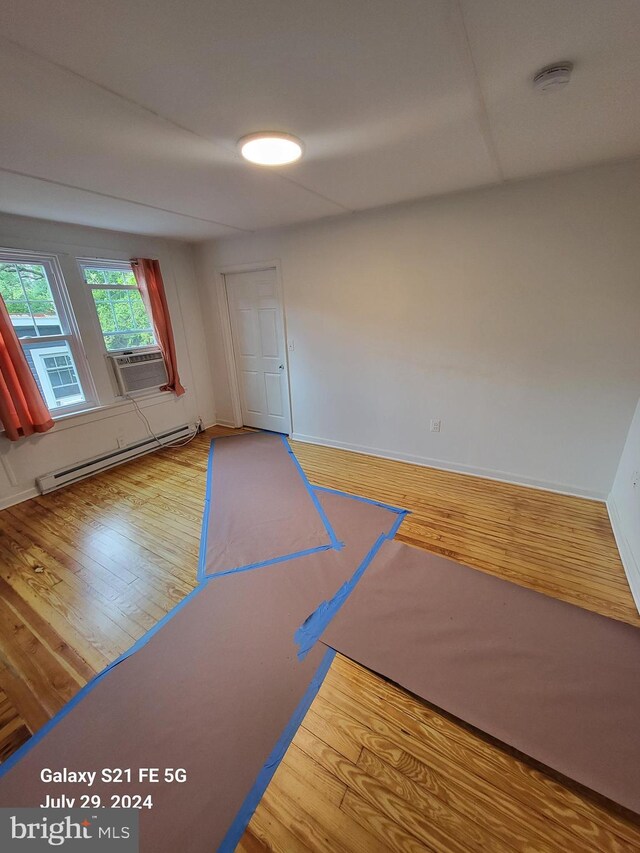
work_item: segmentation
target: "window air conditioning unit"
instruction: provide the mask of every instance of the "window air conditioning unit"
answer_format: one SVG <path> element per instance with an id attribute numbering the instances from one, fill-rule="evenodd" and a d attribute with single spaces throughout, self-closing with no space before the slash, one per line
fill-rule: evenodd
<path id="1" fill-rule="evenodd" d="M 124 396 L 156 388 L 166 384 L 168 380 L 164 359 L 160 351 L 147 352 L 109 355 L 112 364 L 120 392 Z"/>

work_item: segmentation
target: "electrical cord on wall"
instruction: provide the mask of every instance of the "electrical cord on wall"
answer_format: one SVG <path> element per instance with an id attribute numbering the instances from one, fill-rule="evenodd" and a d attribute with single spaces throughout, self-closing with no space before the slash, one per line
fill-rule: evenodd
<path id="1" fill-rule="evenodd" d="M 145 425 L 150 436 L 153 437 L 160 448 L 171 447 L 181 447 L 185 446 L 193 440 L 198 435 L 199 431 L 197 428 L 186 440 L 180 441 L 163 443 L 153 430 L 149 421 L 136 400 L 129 393 L 125 397 L 133 404 L 137 414 Z"/>

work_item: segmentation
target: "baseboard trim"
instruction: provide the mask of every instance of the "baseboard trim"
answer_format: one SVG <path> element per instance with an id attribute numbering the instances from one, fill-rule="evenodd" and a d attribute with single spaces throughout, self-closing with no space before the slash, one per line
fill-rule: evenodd
<path id="1" fill-rule="evenodd" d="M 302 434 L 294 433 L 290 439 L 297 441 L 351 451 L 379 458 L 407 462 L 423 467 L 428 467 L 520 486 L 538 489 L 564 495 L 602 502 L 606 501 L 606 494 L 591 490 L 584 490 L 574 487 L 570 488 L 557 483 L 519 477 L 505 472 L 449 463 L 441 460 L 407 454 L 398 453 L 365 446 L 340 442 Z"/>
<path id="2" fill-rule="evenodd" d="M 635 603 L 638 610 L 640 613 L 640 567 L 624 533 L 619 512 L 613 499 L 610 495 L 606 502 L 608 512 L 611 525 L 627 580 Z"/>
<path id="3" fill-rule="evenodd" d="M 238 428 L 233 421 L 229 421 L 222 419 L 218 419 L 215 424 L 215 425 L 224 427 L 229 428 Z"/>
<path id="4" fill-rule="evenodd" d="M 36 487 L 32 487 L 4 498 L 0 498 L 0 510 L 8 508 L 23 502 L 39 495 L 40 493 Z"/>

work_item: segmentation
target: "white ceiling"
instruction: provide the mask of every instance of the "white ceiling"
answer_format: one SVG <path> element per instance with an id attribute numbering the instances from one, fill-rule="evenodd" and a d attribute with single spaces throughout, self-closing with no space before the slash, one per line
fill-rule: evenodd
<path id="1" fill-rule="evenodd" d="M 3 0 L 0 16 L 0 210 L 96 226 L 198 240 L 296 222 L 640 154 L 640 1 L 628 0 L 180 0 Z M 243 163 L 234 148 L 240 135 L 262 129 L 280 129 L 304 138 L 306 157 L 298 164 L 272 171 Z M 576 63 L 571 86 L 551 96 L 533 93 L 530 77 L 542 66 L 564 58 Z"/>

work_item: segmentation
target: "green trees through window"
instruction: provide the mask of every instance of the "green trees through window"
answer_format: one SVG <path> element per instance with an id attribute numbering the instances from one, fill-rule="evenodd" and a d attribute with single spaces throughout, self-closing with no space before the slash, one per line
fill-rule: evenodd
<path id="1" fill-rule="evenodd" d="M 18 337 L 35 337 L 60 332 L 57 310 L 44 266 L 40 264 L 16 263 L 0 263 L 0 294 L 4 300 Z M 50 330 L 55 326 L 55 332 Z"/>
<path id="2" fill-rule="evenodd" d="M 141 296 L 131 269 L 119 268 L 110 269 L 98 267 L 83 266 L 86 282 L 91 288 L 107 351 L 117 351 L 152 346 L 156 343 L 149 316 Z"/>
<path id="3" fill-rule="evenodd" d="M 14 331 L 19 339 L 28 366 L 49 409 L 58 416 L 84 410 L 101 404 L 91 373 L 90 364 L 100 370 L 100 334 L 109 353 L 119 352 L 157 346 L 150 315 L 142 298 L 131 263 L 119 260 L 77 259 L 73 299 L 67 288 L 62 266 L 57 256 L 28 250 L 1 249 L 0 254 L 0 297 L 6 305 Z M 87 312 L 86 298 L 91 299 L 95 307 L 98 323 Z M 91 351 L 92 361 L 86 357 L 82 340 Z M 83 289 L 79 272 L 92 296 Z M 69 276 L 74 274 L 67 257 Z M 85 326 L 78 328 L 78 321 Z"/>
<path id="4" fill-rule="evenodd" d="M 78 371 L 73 349 L 75 343 L 77 353 L 78 347 L 66 313 L 61 293 L 63 285 L 53 260 L 49 258 L 40 262 L 35 259 L 15 257 L 14 253 L 8 252 L 0 255 L 0 294 L 6 305 L 15 333 L 20 340 L 27 364 L 47 405 L 52 412 L 87 403 Z"/>

